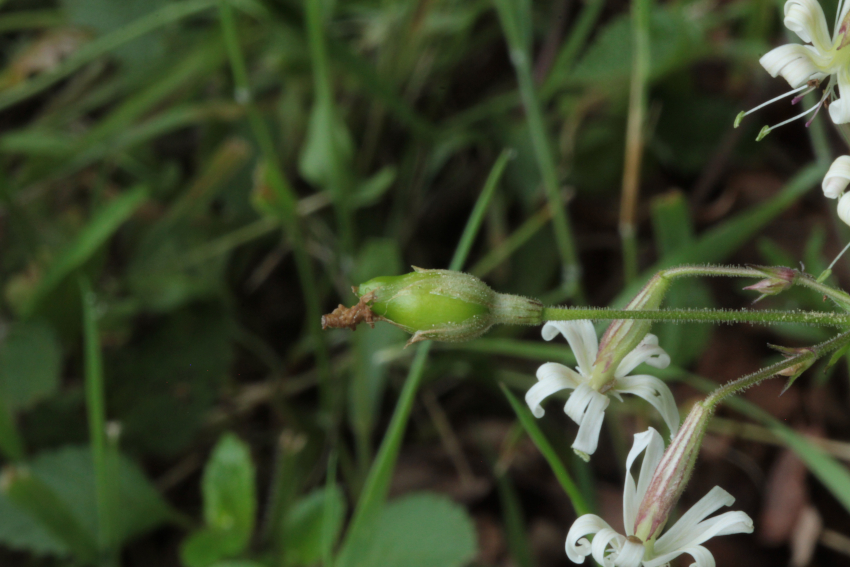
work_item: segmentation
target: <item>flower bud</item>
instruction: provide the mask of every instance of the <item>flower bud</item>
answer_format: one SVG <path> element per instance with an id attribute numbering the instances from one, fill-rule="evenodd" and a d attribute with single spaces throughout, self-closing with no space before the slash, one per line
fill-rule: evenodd
<path id="1" fill-rule="evenodd" d="M 360 298 L 360 302 L 352 308 L 340 307 L 331 314 L 323 317 L 323 327 L 354 327 L 362 321 L 372 324 L 374 320 L 387 321 L 413 334 L 407 345 L 429 339 L 451 342 L 470 340 L 484 334 L 494 323 L 541 324 L 542 305 L 539 301 L 511 295 L 496 293 L 476 276 L 447 270 L 427 270 L 415 267 L 414 272 L 398 276 L 381 276 L 362 284 L 353 290 Z"/>
<path id="2" fill-rule="evenodd" d="M 776 295 L 790 288 L 795 282 L 799 274 L 797 270 L 785 267 L 769 267 L 753 266 L 766 277 L 755 284 L 742 288 L 746 290 L 758 291 L 761 295 L 756 302 L 769 295 Z"/>
<path id="3" fill-rule="evenodd" d="M 590 386 L 604 394 L 606 384 L 613 383 L 615 372 L 623 358 L 635 349 L 651 329 L 652 321 L 648 320 L 615 320 L 608 327 L 601 339 Z M 626 306 L 626 310 L 649 310 L 659 308 L 670 286 L 670 279 L 658 272 Z"/>
<path id="4" fill-rule="evenodd" d="M 789 378 L 780 395 L 786 392 L 793 383 L 800 375 L 811 367 L 818 358 L 814 349 L 810 347 L 793 348 L 774 345 L 767 345 L 771 348 L 781 353 L 787 359 L 799 357 L 799 362 L 776 373 L 781 376 L 785 376 Z"/>
<path id="5" fill-rule="evenodd" d="M 650 480 L 649 485 L 635 517 L 634 535 L 642 541 L 654 541 L 662 531 L 674 506 L 678 501 L 692 473 L 711 412 L 702 402 L 698 402 L 693 407 L 679 430 L 664 453 Z"/>

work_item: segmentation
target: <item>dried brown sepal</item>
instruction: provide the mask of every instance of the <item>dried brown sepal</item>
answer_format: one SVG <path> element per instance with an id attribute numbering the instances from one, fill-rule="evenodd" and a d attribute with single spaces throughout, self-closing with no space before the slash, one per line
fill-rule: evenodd
<path id="1" fill-rule="evenodd" d="M 322 329 L 335 328 L 348 328 L 354 331 L 359 323 L 366 322 L 374 329 L 374 321 L 382 319 L 372 311 L 368 303 L 374 299 L 374 293 L 370 293 L 361 297 L 358 303 L 351 307 L 346 307 L 341 304 L 331 313 L 322 316 Z"/>

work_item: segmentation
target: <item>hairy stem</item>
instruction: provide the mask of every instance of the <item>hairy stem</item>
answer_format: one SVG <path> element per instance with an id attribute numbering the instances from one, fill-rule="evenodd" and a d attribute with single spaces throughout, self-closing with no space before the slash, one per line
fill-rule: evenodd
<path id="1" fill-rule="evenodd" d="M 707 397 L 704 403 L 711 410 L 724 399 L 731 395 L 742 391 L 766 379 L 776 376 L 782 371 L 807 362 L 814 358 L 819 358 L 829 352 L 843 347 L 850 343 L 850 330 L 808 349 L 804 352 L 789 357 L 785 360 L 772 365 L 728 383 L 720 387 Z"/>
<path id="2" fill-rule="evenodd" d="M 600 308 L 552 307 L 544 307 L 542 314 L 542 321 L 567 321 L 584 319 L 593 320 L 650 320 L 660 322 L 707 322 L 722 323 L 743 322 L 767 324 L 786 324 L 795 323 L 824 326 L 834 326 L 839 327 L 850 326 L 850 314 L 844 314 L 828 312 L 760 310 L 675 309 L 657 310 L 635 310 Z"/>

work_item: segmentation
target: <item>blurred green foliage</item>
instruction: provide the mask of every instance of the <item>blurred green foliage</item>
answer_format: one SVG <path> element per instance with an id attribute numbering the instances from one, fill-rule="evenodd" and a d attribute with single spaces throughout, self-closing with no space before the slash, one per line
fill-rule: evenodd
<path id="1" fill-rule="evenodd" d="M 353 300 L 350 285 L 417 267 L 446 268 L 489 173 L 496 193 L 473 217 L 466 267 L 499 290 L 567 301 L 561 235 L 579 252 L 588 302 L 622 304 L 638 288 L 621 284 L 615 203 L 622 178 L 633 31 L 627 3 L 505 0 L 490 1 L 158 0 L 0 0 L 0 451 L 4 468 L 0 493 L 0 563 L 38 565 L 180 564 L 189 567 L 355 566 L 460 567 L 476 558 L 476 529 L 469 509 L 434 491 L 403 494 L 383 505 L 400 447 L 381 450 L 382 441 L 402 443 L 410 408 L 392 437 L 387 423 L 403 376 L 419 372 L 428 391 L 445 393 L 469 377 L 472 405 L 483 416 L 513 416 L 497 385 L 527 388 L 537 360 L 570 360 L 565 348 L 523 339 L 525 330 L 501 329 L 475 343 L 435 349 L 427 364 L 403 346 L 407 336 L 389 325 L 321 333 L 317 314 Z M 771 3 L 685 1 L 654 4 L 650 20 L 651 56 L 639 257 L 645 275 L 670 264 L 728 261 L 820 180 L 807 139 L 774 137 L 755 147 L 760 122 L 745 121 L 738 139 L 728 133 L 743 100 L 774 91 L 755 64 L 779 30 Z M 717 214 L 703 205 L 718 192 L 716 169 L 779 171 L 786 187 Z M 682 377 L 710 344 L 710 328 L 670 324 L 655 329 Z M 592 492 L 591 470 L 569 460 L 559 432 L 530 431 L 565 488 Z M 767 237 L 758 239 L 759 262 L 792 265 L 802 258 L 813 274 L 825 266 L 826 231 L 813 230 L 800 254 Z M 521 500 L 497 463 L 483 473 L 497 479 L 512 548 L 530 565 Z M 846 506 L 841 470 L 831 457 L 812 453 L 792 430 L 777 430 Z M 692 282 L 671 292 L 669 306 L 688 307 L 717 305 L 711 284 Z M 782 308 L 824 309 L 820 300 L 797 290 L 770 301 Z M 818 329 L 785 328 L 783 339 L 821 341 Z M 419 423 L 406 443 L 434 442 L 441 434 Z M 494 164 L 505 148 L 513 149 L 504 176 Z M 93 302 L 80 293 L 81 277 L 92 281 Z M 829 147 L 825 132 L 814 127 L 815 147 Z"/>

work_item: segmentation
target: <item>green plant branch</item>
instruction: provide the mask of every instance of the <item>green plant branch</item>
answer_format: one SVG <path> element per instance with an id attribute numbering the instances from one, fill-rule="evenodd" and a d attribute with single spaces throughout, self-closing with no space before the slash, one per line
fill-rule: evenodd
<path id="1" fill-rule="evenodd" d="M 785 360 L 723 385 L 708 396 L 704 403 L 711 410 L 718 404 L 726 398 L 749 388 L 764 380 L 778 375 L 781 371 L 786 370 L 798 365 L 810 365 L 813 360 L 819 358 L 825 354 L 850 344 L 850 330 L 822 343 L 806 349 L 798 354 L 789 357 Z"/>
<path id="2" fill-rule="evenodd" d="M 650 320 L 658 322 L 681 322 L 750 323 L 773 324 L 801 324 L 842 327 L 850 326 L 850 314 L 841 314 L 829 312 L 758 310 L 675 309 L 647 310 L 632 310 L 601 308 L 556 307 L 543 307 L 542 321 L 567 321 L 583 319 L 592 320 Z"/>

